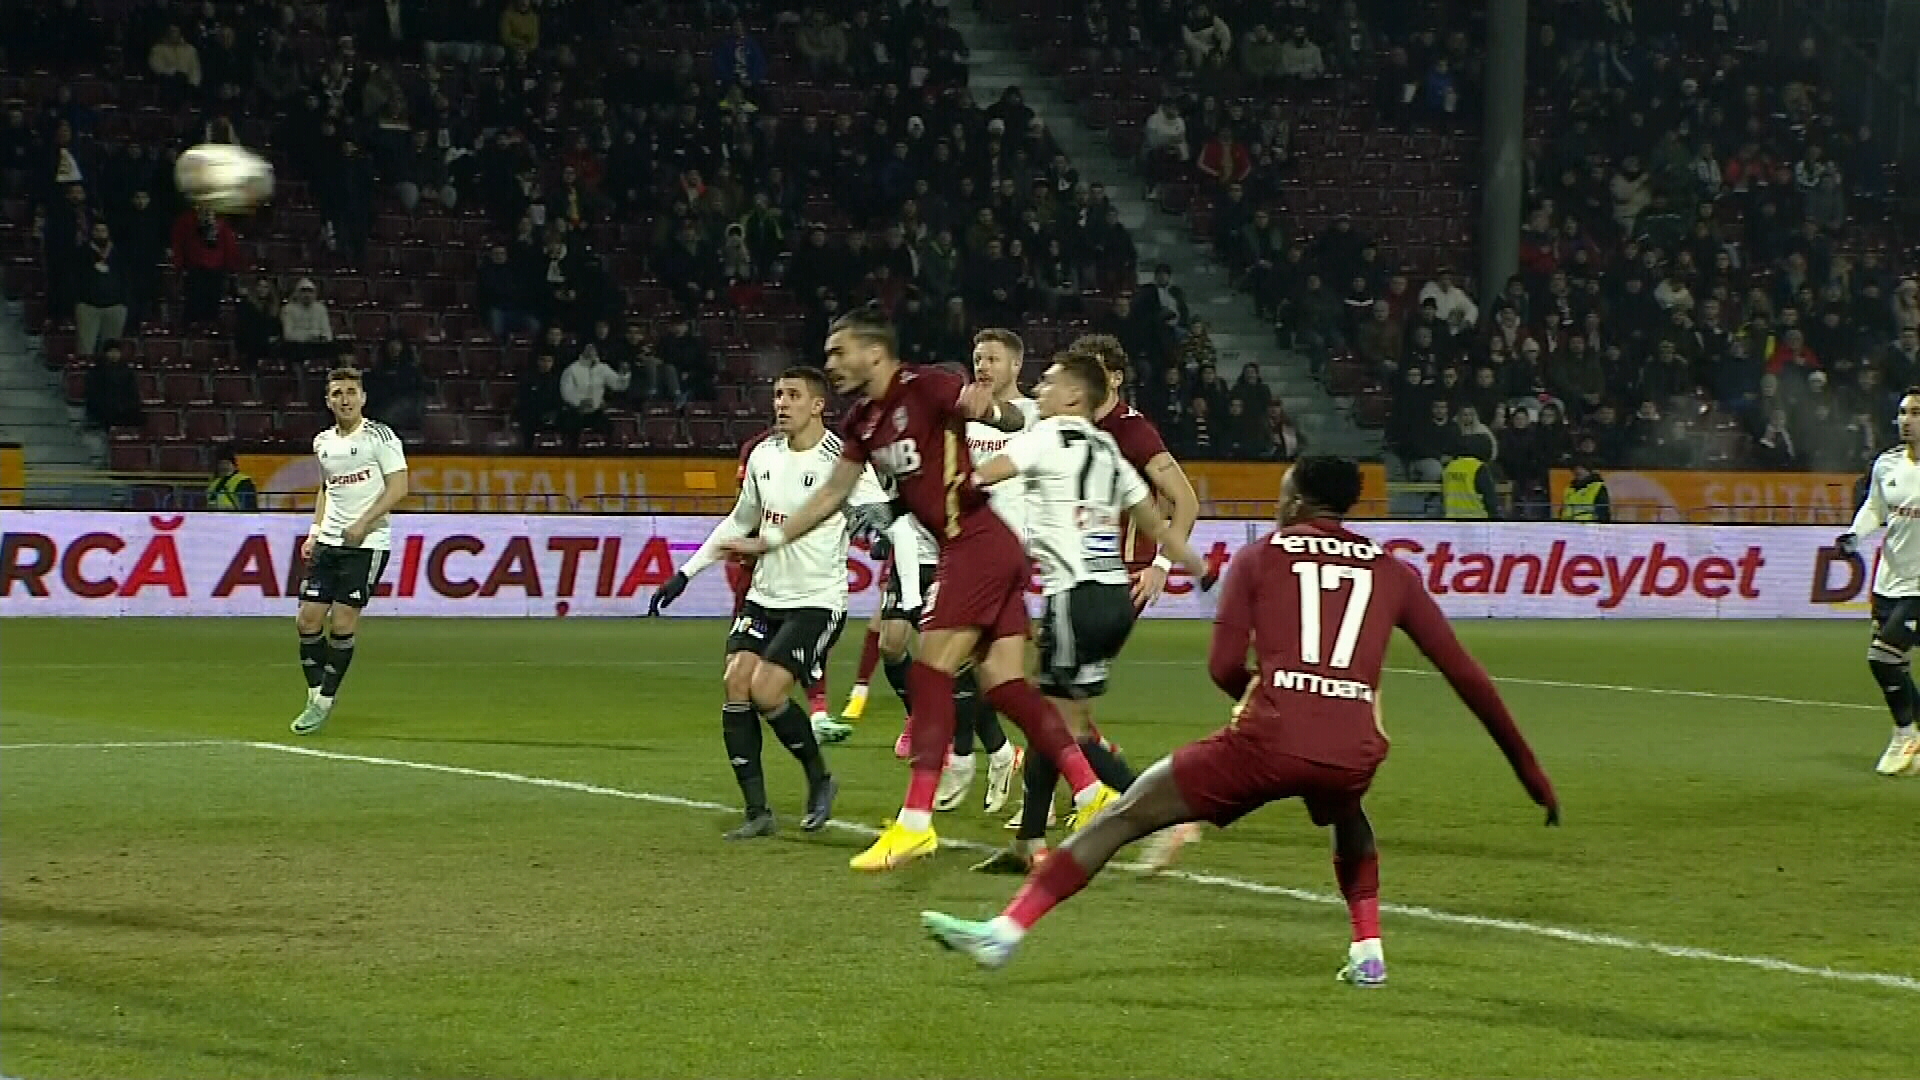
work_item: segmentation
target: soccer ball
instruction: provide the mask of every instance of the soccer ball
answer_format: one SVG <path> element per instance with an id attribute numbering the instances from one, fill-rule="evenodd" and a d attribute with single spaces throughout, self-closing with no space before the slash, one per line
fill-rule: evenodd
<path id="1" fill-rule="evenodd" d="M 176 184 L 183 195 L 197 206 L 221 213 L 239 213 L 252 210 L 270 198 L 274 189 L 274 169 L 265 159 L 247 148 L 231 144 L 209 143 L 195 146 L 180 154 L 175 167 Z"/>

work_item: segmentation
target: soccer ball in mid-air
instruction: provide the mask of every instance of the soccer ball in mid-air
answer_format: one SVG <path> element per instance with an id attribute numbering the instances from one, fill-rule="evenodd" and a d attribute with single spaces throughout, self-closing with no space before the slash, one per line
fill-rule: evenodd
<path id="1" fill-rule="evenodd" d="M 208 143 L 192 147 L 180 155 L 175 166 L 176 184 L 183 195 L 197 206 L 220 213 L 239 213 L 252 210 L 270 198 L 274 189 L 274 170 L 263 157 L 244 147 L 230 144 Z"/>

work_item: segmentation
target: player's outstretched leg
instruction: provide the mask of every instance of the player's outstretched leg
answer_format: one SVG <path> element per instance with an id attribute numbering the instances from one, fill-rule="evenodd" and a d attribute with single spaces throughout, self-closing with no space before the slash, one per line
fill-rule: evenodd
<path id="1" fill-rule="evenodd" d="M 1877 684 L 1881 689 L 1895 725 L 1889 744 L 1876 765 L 1876 773 L 1887 776 L 1920 774 L 1920 726 L 1915 723 L 1920 707 L 1920 694 L 1916 693 L 1911 674 L 1909 657 L 1905 649 L 1876 636 L 1869 646 L 1868 662 Z"/>
<path id="2" fill-rule="evenodd" d="M 1171 757 L 1152 765 L 1125 794 L 1098 813 L 1056 851 L 1041 861 L 999 917 L 979 923 L 934 912 L 922 912 L 923 925 L 942 946 L 967 953 L 985 968 L 1003 966 L 1030 928 L 1053 908 L 1085 887 L 1123 846 L 1169 826 L 1194 819 L 1175 779 Z"/>
<path id="3" fill-rule="evenodd" d="M 1364 812 L 1356 805 L 1351 815 L 1333 823 L 1334 867 L 1336 879 L 1349 910 L 1352 934 L 1347 960 L 1338 974 L 1339 978 L 1357 987 L 1376 987 L 1386 984 L 1387 973 L 1380 934 L 1378 857 L 1373 830 Z"/>

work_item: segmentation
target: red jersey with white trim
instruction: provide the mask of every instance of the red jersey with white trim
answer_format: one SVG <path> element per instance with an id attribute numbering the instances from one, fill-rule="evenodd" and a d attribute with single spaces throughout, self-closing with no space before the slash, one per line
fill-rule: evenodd
<path id="1" fill-rule="evenodd" d="M 1125 460 L 1152 485 L 1147 463 L 1167 451 L 1164 441 L 1152 422 L 1136 409 L 1122 402 L 1096 422 L 1096 426 L 1113 438 Z M 1127 517 L 1124 523 L 1123 553 L 1127 568 L 1136 571 L 1151 563 L 1158 553 L 1157 546 Z"/>
<path id="2" fill-rule="evenodd" d="M 1338 523 L 1322 519 L 1285 527 L 1238 551 L 1231 561 L 1216 619 L 1208 670 L 1222 690 L 1244 703 L 1235 725 L 1279 753 L 1326 765 L 1364 771 L 1376 768 L 1388 753 L 1388 739 L 1379 724 L 1376 699 L 1392 630 L 1401 627 L 1440 671 L 1497 742 L 1530 792 L 1551 799 L 1551 787 L 1487 675 L 1460 643 L 1414 569 Z M 1256 650 L 1257 670 L 1246 669 L 1249 644 Z"/>
<path id="3" fill-rule="evenodd" d="M 966 383 L 962 377 L 930 367 L 903 365 L 879 400 L 863 399 L 851 408 L 841 426 L 844 458 L 873 466 L 884 488 L 893 490 L 942 548 L 980 525 L 987 506 L 986 495 L 972 483 L 973 466 L 965 433 L 967 419 L 957 402 Z"/>

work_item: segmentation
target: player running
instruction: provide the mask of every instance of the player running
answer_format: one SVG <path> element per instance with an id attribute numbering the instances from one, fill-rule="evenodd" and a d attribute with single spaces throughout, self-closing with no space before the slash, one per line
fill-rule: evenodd
<path id="1" fill-rule="evenodd" d="M 1889 743 L 1876 765 L 1876 772 L 1883 776 L 1920 775 L 1920 695 L 1911 676 L 1909 652 L 1920 639 L 1920 506 L 1920 387 L 1909 387 L 1900 401 L 1896 422 L 1901 445 L 1880 455 L 1870 468 L 1866 497 L 1846 532 L 1835 543 L 1844 554 L 1854 555 L 1860 542 L 1884 524 L 1887 531 L 1878 562 L 1871 597 L 1871 616 L 1876 627 L 1868 650 L 1868 665 L 1881 689 L 1895 726 Z"/>
<path id="2" fill-rule="evenodd" d="M 1010 795 L 1013 778 L 1022 759 L 1018 748 L 1008 740 L 993 709 L 979 696 L 975 674 L 970 667 L 957 678 L 957 718 L 952 753 L 936 793 L 936 811 L 956 810 L 966 797 L 976 772 L 974 749 L 976 738 L 989 755 L 988 781 L 983 805 L 987 814 L 1002 812 Z M 1011 330 L 988 327 L 974 336 L 973 361 L 974 382 L 988 390 L 996 407 L 1010 407 L 1019 413 L 1028 429 L 1040 418 L 1037 402 L 1019 393 L 1018 378 L 1024 358 L 1024 342 Z M 987 488 L 988 504 L 1024 542 L 1027 537 L 1027 484 L 1020 479 Z M 965 426 L 972 461 L 982 463 L 1002 451 L 1013 435 L 992 425 L 976 421 Z"/>
<path id="3" fill-rule="evenodd" d="M 908 675 L 914 710 L 912 776 L 901 812 L 869 849 L 850 860 L 854 869 L 882 871 L 934 853 L 939 844 L 932 826 L 933 802 L 954 726 L 954 673 L 972 657 L 988 702 L 1027 732 L 1031 750 L 1055 759 L 1074 790 L 1076 804 L 1089 815 L 1114 797 L 1114 791 L 1099 782 L 1053 707 L 1023 676 L 1028 617 L 1024 597 L 1032 568 L 1020 543 L 973 483 L 963 427 L 969 419 L 988 419 L 1009 431 L 1021 425 L 1017 411 L 993 403 L 987 390 L 938 369 L 903 365 L 897 355 L 893 328 L 877 310 L 863 309 L 836 319 L 826 342 L 827 369 L 837 389 L 858 399 L 843 422 L 844 458 L 816 496 L 783 523 L 763 526 L 759 537 L 729 541 L 728 549 L 752 555 L 802 541 L 811 529 L 834 516 L 852 493 L 867 463 L 897 483 L 901 504 L 932 532 L 940 547 L 937 574 L 922 611 L 920 654 Z"/>
<path id="4" fill-rule="evenodd" d="M 307 704 L 290 725 L 297 735 L 315 734 L 326 722 L 355 652 L 357 625 L 392 551 L 389 512 L 408 495 L 408 468 L 400 439 L 388 426 L 362 416 L 366 399 L 360 371 L 342 367 L 328 374 L 327 403 L 337 422 L 314 437 L 312 445 L 323 475 L 311 527 L 299 550 L 306 566 L 296 621 L 302 669 L 308 686 Z"/>
<path id="5" fill-rule="evenodd" d="M 814 832 L 828 823 L 837 786 L 827 767 L 805 710 L 790 698 L 793 688 L 818 679 L 827 649 L 844 621 L 847 602 L 848 525 L 836 509 L 819 530 L 756 561 L 751 589 L 727 639 L 722 722 L 724 743 L 744 801 L 744 821 L 725 836 L 736 841 L 772 835 L 778 827 L 768 804 L 760 757 L 762 719 L 801 764 L 808 786 L 802 829 Z M 827 381 L 817 369 L 799 367 L 785 370 L 775 382 L 775 433 L 753 449 L 735 510 L 718 524 L 697 552 L 655 593 L 650 606 L 652 615 L 671 605 L 685 590 L 691 578 L 725 557 L 728 542 L 755 530 L 770 531 L 803 507 L 841 462 L 841 441 L 824 427 Z M 853 503 L 882 502 L 885 497 L 869 475 L 857 475 Z"/>
<path id="6" fill-rule="evenodd" d="M 1402 627 L 1487 728 L 1551 826 L 1560 820 L 1555 792 L 1483 669 L 1462 647 L 1415 571 L 1340 523 L 1362 490 L 1359 468 L 1346 459 L 1307 457 L 1287 472 L 1280 495 L 1280 529 L 1235 554 L 1215 625 L 1208 667 L 1216 686 L 1241 705 L 1226 727 L 1150 766 L 1125 795 L 1041 862 L 1000 916 L 980 923 L 924 911 L 921 921 L 937 941 L 993 968 L 1005 963 L 1029 929 L 1048 911 L 1086 886 L 1121 847 L 1175 823 L 1208 820 L 1224 826 L 1269 802 L 1299 796 L 1316 825 L 1333 827 L 1334 873 L 1348 905 L 1354 935 L 1340 977 L 1358 986 L 1379 986 L 1387 980 L 1379 923 L 1377 855 L 1372 828 L 1360 803 L 1389 747 L 1376 707 L 1380 677 L 1393 627 Z M 1257 651 L 1257 671 L 1245 666 L 1250 643 Z"/>

